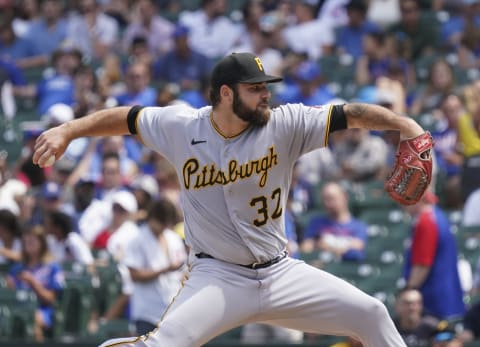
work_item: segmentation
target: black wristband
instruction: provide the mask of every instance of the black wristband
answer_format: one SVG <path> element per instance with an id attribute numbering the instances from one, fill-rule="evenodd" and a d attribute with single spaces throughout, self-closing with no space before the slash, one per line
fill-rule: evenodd
<path id="1" fill-rule="evenodd" d="M 344 105 L 344 104 L 340 105 L 334 105 L 332 111 L 330 119 L 329 133 L 331 133 L 335 131 L 347 129 L 347 122 L 345 113 L 343 109 Z"/>
<path id="2" fill-rule="evenodd" d="M 129 111 L 127 115 L 127 123 L 130 134 L 134 135 L 137 134 L 136 122 L 139 112 L 145 107 L 138 105 L 134 105 Z"/>

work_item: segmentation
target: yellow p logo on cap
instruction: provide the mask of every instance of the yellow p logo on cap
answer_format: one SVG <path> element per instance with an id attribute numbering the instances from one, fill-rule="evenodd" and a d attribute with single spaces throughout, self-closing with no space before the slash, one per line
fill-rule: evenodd
<path id="1" fill-rule="evenodd" d="M 263 71 L 263 65 L 259 57 L 255 57 L 254 59 L 257 64 L 258 67 L 260 71 Z"/>

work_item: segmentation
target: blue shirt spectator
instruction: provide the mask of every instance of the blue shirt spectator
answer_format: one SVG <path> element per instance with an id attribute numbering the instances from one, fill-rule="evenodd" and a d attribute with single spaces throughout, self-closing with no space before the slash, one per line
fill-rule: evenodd
<path id="1" fill-rule="evenodd" d="M 192 49 L 188 41 L 188 37 L 189 29 L 183 26 L 178 25 L 173 33 L 174 44 L 174 48 L 169 51 L 154 64 L 154 74 L 155 78 L 178 84 L 182 90 L 196 89 L 198 82 L 207 79 L 212 67 L 212 61 L 204 55 Z"/>
<path id="2" fill-rule="evenodd" d="M 54 74 L 53 76 L 45 78 L 38 83 L 37 88 L 37 94 L 38 110 L 40 114 L 45 114 L 52 105 L 60 103 L 66 104 L 72 106 L 75 100 L 74 93 L 74 80 L 70 75 L 62 74 Z"/>
<path id="3" fill-rule="evenodd" d="M 27 84 L 22 71 L 12 62 L 0 58 L 0 84 L 3 83 L 1 81 L 8 80 L 15 86 L 21 86 Z"/>
<path id="4" fill-rule="evenodd" d="M 334 95 L 328 89 L 325 85 L 321 84 L 321 73 L 319 65 L 317 63 L 310 61 L 305 61 L 298 66 L 294 73 L 294 82 L 291 84 L 286 84 L 283 90 L 278 91 L 277 98 L 280 103 L 302 103 L 306 105 L 319 105 L 324 104 L 333 99 Z"/>
<path id="5" fill-rule="evenodd" d="M 338 48 L 340 48 L 341 53 L 349 53 L 355 60 L 363 53 L 362 42 L 363 38 L 367 33 L 380 31 L 380 28 L 375 24 L 367 20 L 366 17 L 367 7 L 363 0 L 350 0 L 346 6 L 348 18 L 348 22 L 346 25 L 339 27 L 336 31 L 336 39 L 335 41 Z"/>
<path id="6" fill-rule="evenodd" d="M 344 260 L 353 261 L 361 260 L 365 258 L 365 247 L 367 240 L 367 228 L 364 223 L 354 218 L 351 214 L 348 207 L 348 197 L 346 191 L 337 183 L 331 182 L 326 184 L 322 187 L 321 194 L 321 198 L 326 215 L 319 215 L 312 218 L 306 227 L 304 234 L 304 239 L 301 246 L 302 252 L 309 253 L 316 249 L 321 251 L 330 253 Z"/>
<path id="7" fill-rule="evenodd" d="M 60 19 L 54 27 L 49 27 L 46 21 L 42 18 L 34 22 L 27 33 L 26 38 L 31 44 L 34 55 L 50 55 L 66 40 L 67 26 L 66 20 Z"/>
<path id="8" fill-rule="evenodd" d="M 367 228 L 364 223 L 352 217 L 348 222 L 338 222 L 333 220 L 328 217 L 318 217 L 310 221 L 305 233 L 305 238 L 309 238 L 318 239 L 323 238 L 326 243 L 337 243 L 337 245 L 349 243 L 352 239 L 357 239 L 367 242 Z M 353 249 L 349 248 L 342 255 L 342 260 L 361 260 L 365 258 L 365 254 L 364 250 Z"/>
<path id="9" fill-rule="evenodd" d="M 406 280 L 407 286 L 419 289 L 423 295 L 425 312 L 442 319 L 459 318 L 465 313 L 465 307 L 463 301 L 463 292 L 459 276 L 457 261 L 458 257 L 455 238 L 452 232 L 448 218 L 436 205 L 437 197 L 427 190 L 420 202 L 415 205 L 406 207 L 407 211 L 416 219 L 412 229 L 411 247 L 406 251 L 404 276 Z"/>

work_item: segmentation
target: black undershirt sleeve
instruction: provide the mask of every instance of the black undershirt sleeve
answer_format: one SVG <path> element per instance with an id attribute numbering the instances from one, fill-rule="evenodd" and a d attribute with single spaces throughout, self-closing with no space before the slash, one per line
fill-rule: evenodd
<path id="1" fill-rule="evenodd" d="M 334 105 L 332 111 L 330 118 L 330 123 L 329 130 L 328 128 L 329 133 L 340 130 L 347 129 L 347 122 L 345 113 L 343 109 L 343 104 L 341 105 Z"/>
<path id="2" fill-rule="evenodd" d="M 136 122 L 139 112 L 145 107 L 138 105 L 134 105 L 129 111 L 127 115 L 127 123 L 130 134 L 134 135 L 137 134 Z"/>

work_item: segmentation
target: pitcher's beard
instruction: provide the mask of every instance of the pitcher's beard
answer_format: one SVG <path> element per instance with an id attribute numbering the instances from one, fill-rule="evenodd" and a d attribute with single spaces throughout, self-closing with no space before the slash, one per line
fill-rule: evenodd
<path id="1" fill-rule="evenodd" d="M 234 90 L 234 96 L 232 108 L 234 113 L 241 119 L 255 126 L 263 126 L 267 124 L 270 118 L 270 108 L 260 108 L 252 109 L 245 105 L 238 94 L 236 90 Z"/>

